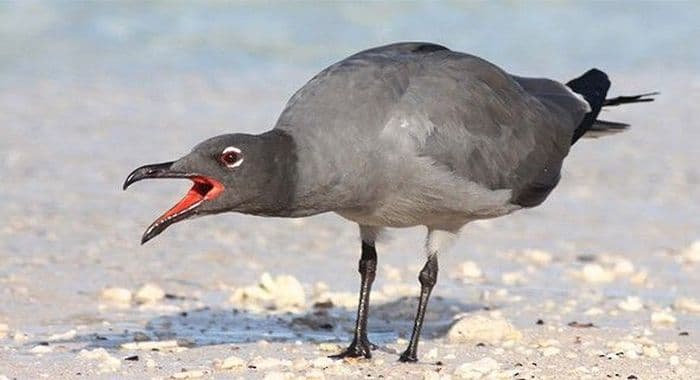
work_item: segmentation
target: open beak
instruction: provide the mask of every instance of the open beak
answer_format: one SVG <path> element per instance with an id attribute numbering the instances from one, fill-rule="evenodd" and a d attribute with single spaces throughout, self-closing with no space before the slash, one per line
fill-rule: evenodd
<path id="1" fill-rule="evenodd" d="M 224 189 L 224 186 L 218 181 L 210 177 L 196 173 L 192 173 L 170 170 L 174 162 L 167 162 L 158 164 L 146 165 L 135 169 L 126 179 L 122 188 L 125 190 L 132 184 L 143 179 L 162 178 L 187 178 L 193 182 L 193 186 L 181 200 L 151 224 L 144 233 L 141 242 L 142 245 L 162 232 L 171 225 L 187 218 L 197 213 L 197 208 L 206 201 L 212 200 L 218 197 Z"/>

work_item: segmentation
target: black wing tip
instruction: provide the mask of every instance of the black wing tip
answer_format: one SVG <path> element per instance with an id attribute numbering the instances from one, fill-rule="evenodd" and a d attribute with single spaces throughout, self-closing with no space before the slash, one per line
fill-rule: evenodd
<path id="1" fill-rule="evenodd" d="M 607 91 L 611 84 L 609 77 L 604 71 L 596 68 L 592 68 L 580 76 L 567 82 L 567 86 L 576 92 L 580 93 L 585 96 L 585 92 L 594 89 L 605 91 Z"/>
<path id="2" fill-rule="evenodd" d="M 587 76 L 591 77 L 592 76 L 603 77 L 608 78 L 608 75 L 603 71 L 599 69 L 594 67 L 585 72 L 582 76 Z"/>

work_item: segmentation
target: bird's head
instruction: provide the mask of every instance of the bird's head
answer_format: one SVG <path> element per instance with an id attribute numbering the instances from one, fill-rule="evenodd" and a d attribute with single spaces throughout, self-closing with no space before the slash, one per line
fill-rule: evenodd
<path id="1" fill-rule="evenodd" d="M 142 244 L 152 239 L 173 224 L 192 217 L 231 211 L 245 212 L 256 208 L 270 191 L 279 191 L 269 186 L 278 182 L 270 178 L 279 175 L 277 168 L 279 163 L 278 156 L 273 150 L 281 148 L 260 135 L 234 134 L 227 134 L 208 139 L 195 146 L 190 153 L 175 161 L 141 166 L 129 174 L 122 187 L 125 191 L 131 184 L 146 179 L 171 178 L 183 178 L 192 181 L 193 185 L 183 198 L 148 227 L 142 237 Z"/>

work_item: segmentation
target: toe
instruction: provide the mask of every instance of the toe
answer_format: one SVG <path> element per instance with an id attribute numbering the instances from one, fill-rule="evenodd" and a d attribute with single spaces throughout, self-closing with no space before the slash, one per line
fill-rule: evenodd
<path id="1" fill-rule="evenodd" d="M 363 357 L 369 359 L 371 358 L 371 353 L 369 347 L 350 346 L 346 349 L 340 353 L 334 355 L 330 355 L 329 358 L 333 359 L 354 358 L 358 358 Z"/>
<path id="2" fill-rule="evenodd" d="M 416 354 L 407 352 L 403 352 L 399 358 L 400 363 L 401 362 L 408 363 L 414 363 L 418 361 Z"/>

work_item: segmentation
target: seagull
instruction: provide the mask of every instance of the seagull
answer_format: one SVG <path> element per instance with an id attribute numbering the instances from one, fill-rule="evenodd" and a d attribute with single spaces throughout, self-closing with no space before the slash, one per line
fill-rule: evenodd
<path id="1" fill-rule="evenodd" d="M 375 243 L 386 228 L 427 227 L 424 251 L 427 259 L 418 277 L 421 288 L 411 339 L 399 361 L 415 363 L 426 308 L 438 274 L 438 256 L 451 246 L 463 226 L 472 221 L 497 217 L 540 205 L 558 184 L 563 160 L 580 137 L 596 137 L 621 132 L 629 125 L 597 119 L 602 107 L 652 101 L 654 93 L 605 99 L 611 83 L 605 73 L 595 68 L 564 84 L 555 80 L 512 75 L 484 59 L 426 42 L 403 42 L 367 49 L 340 61 L 321 71 L 291 97 L 273 129 L 260 134 L 225 134 L 205 140 L 177 161 L 141 166 L 127 177 L 123 189 L 140 180 L 159 178 L 187 178 L 194 184 L 180 201 L 151 224 L 142 236 L 142 245 L 173 224 L 197 216 L 233 212 L 262 216 L 299 218 L 331 211 L 358 225 L 361 242 L 359 269 L 361 283 L 354 336 L 349 346 L 333 358 L 370 358 L 374 346 L 366 336 L 371 288 L 376 275 L 377 255 Z"/>

